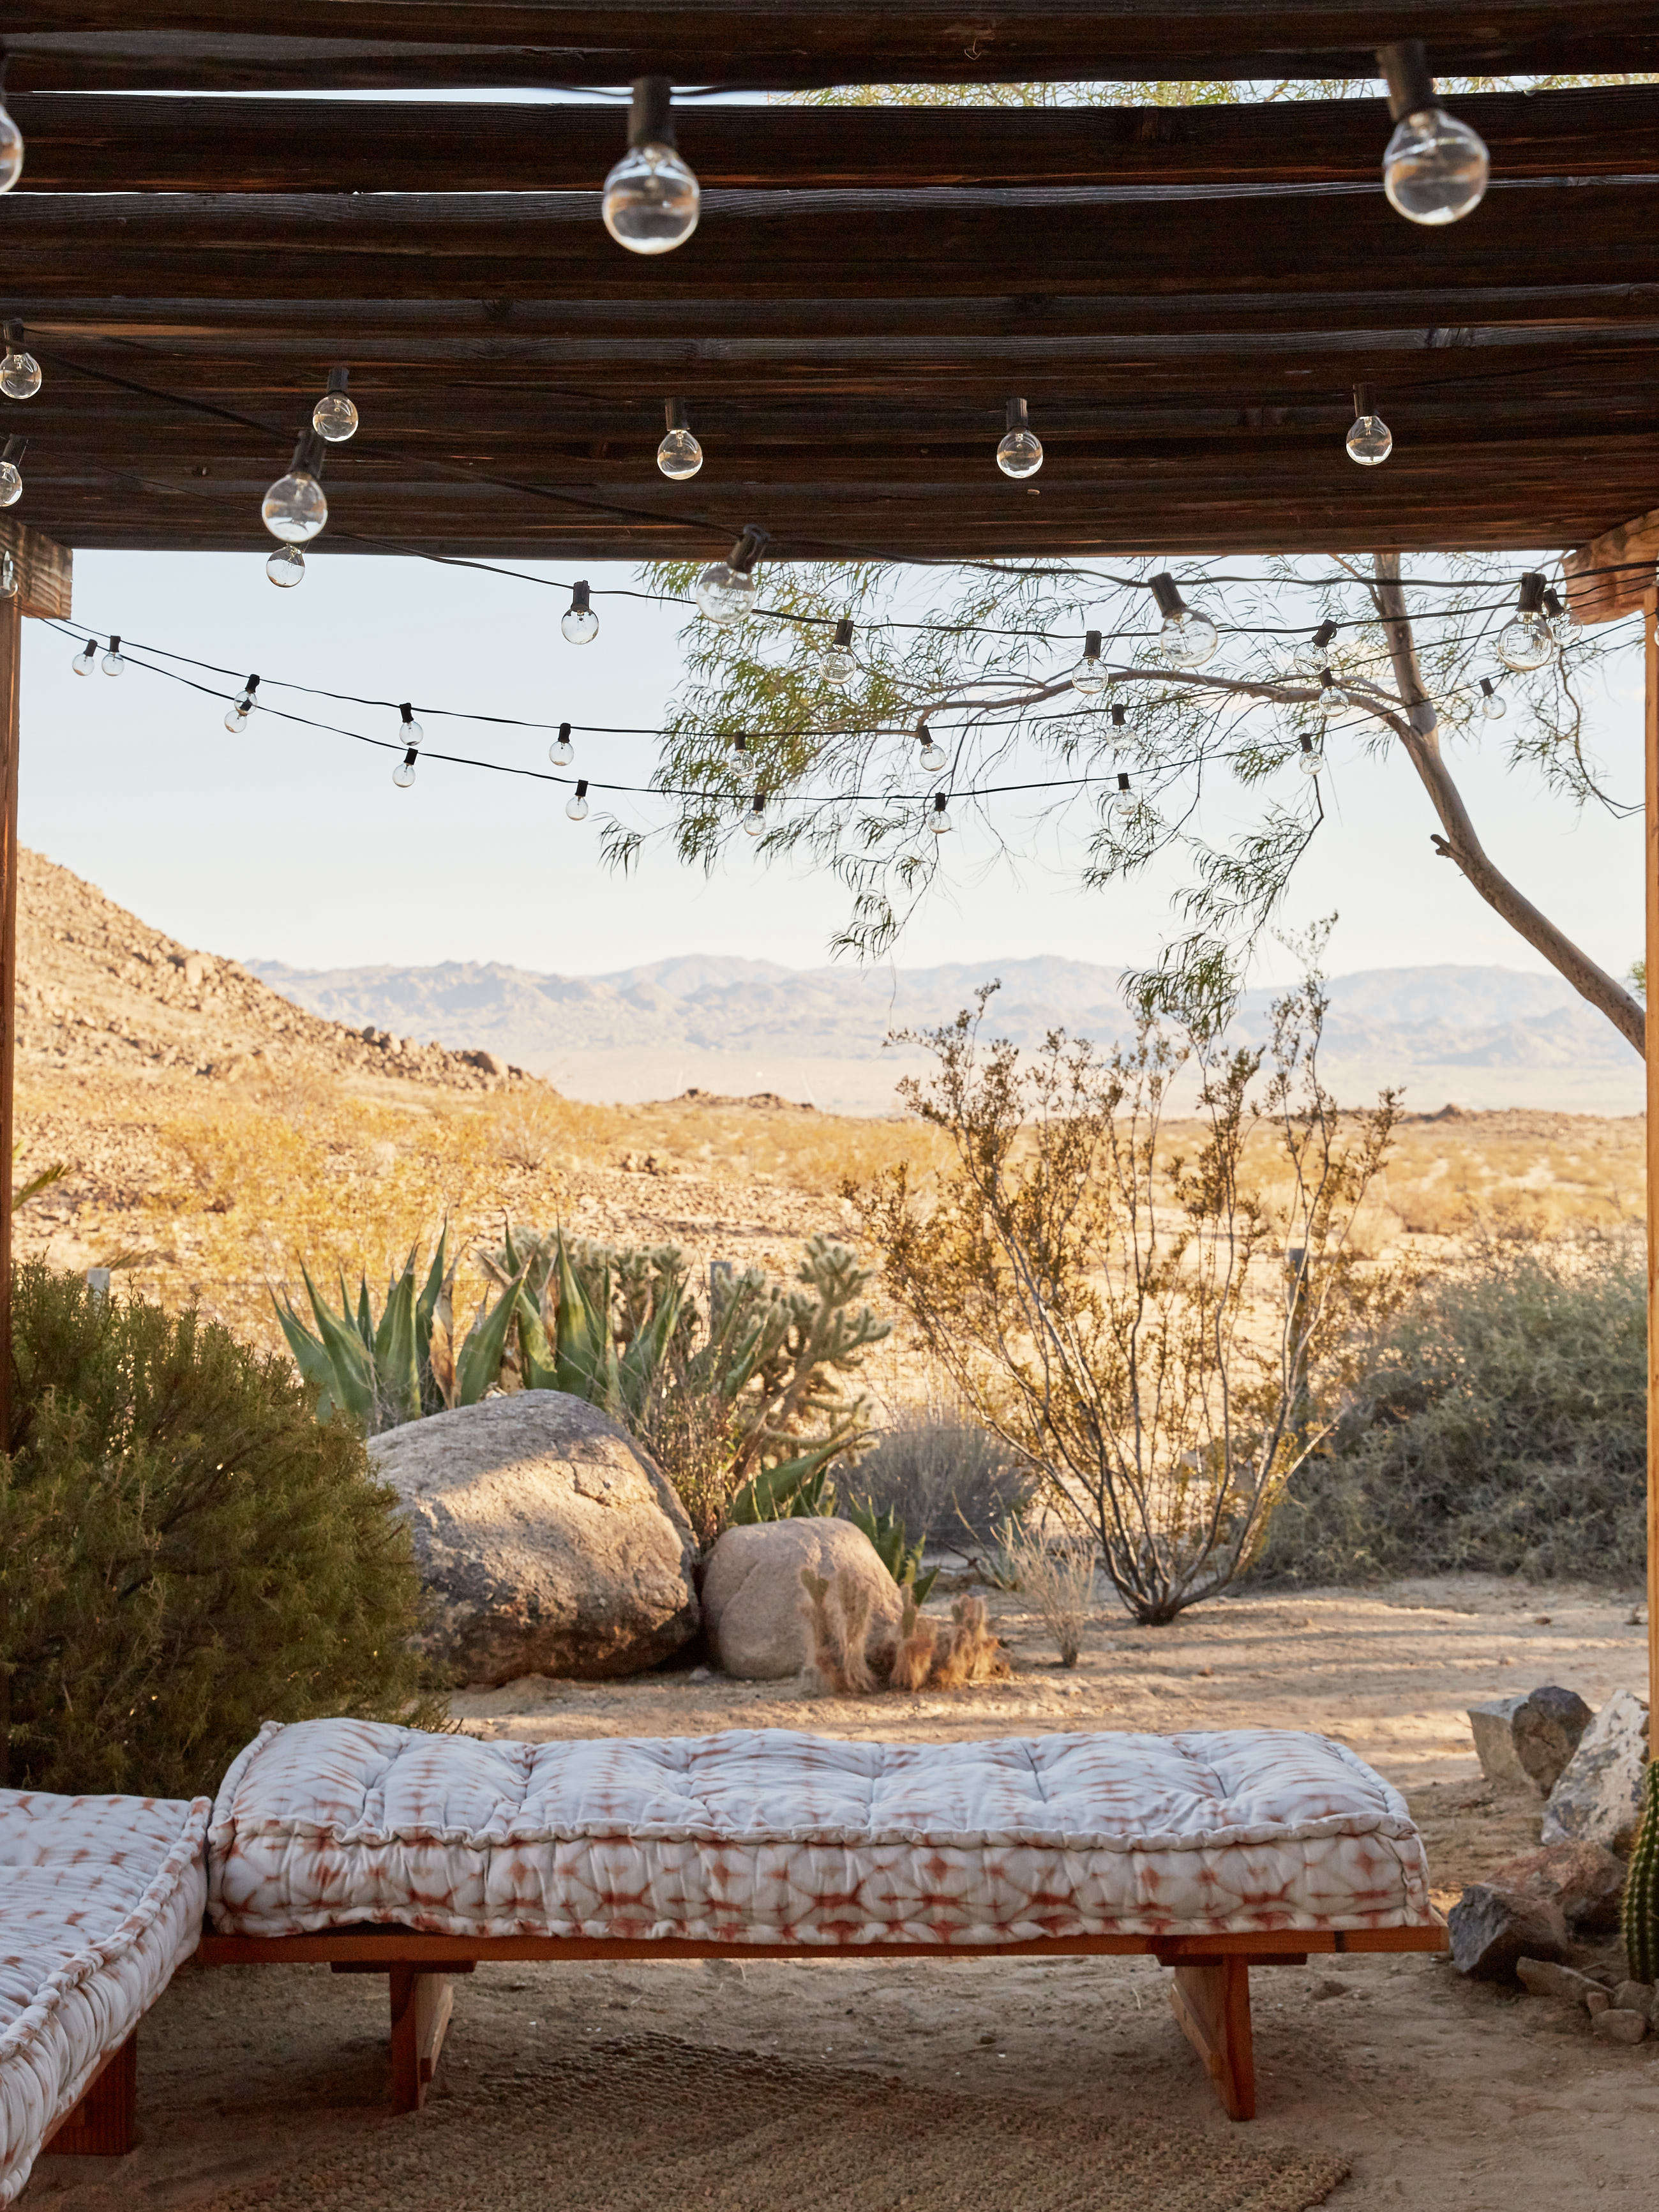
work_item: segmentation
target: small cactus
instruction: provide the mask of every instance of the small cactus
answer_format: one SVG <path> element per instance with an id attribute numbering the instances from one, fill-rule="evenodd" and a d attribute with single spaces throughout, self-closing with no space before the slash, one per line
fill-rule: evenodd
<path id="1" fill-rule="evenodd" d="M 1659 1760 L 1650 1760 L 1644 1770 L 1643 1809 L 1633 1844 L 1623 1895 L 1622 1929 L 1630 1978 L 1650 1984 L 1659 1979 Z"/>

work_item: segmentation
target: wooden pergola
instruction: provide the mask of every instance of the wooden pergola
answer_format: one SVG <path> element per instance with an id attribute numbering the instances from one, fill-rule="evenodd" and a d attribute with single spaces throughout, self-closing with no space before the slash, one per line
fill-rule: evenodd
<path id="1" fill-rule="evenodd" d="M 846 0 L 625 0 L 600 9 L 558 0 L 19 0 L 3 26 L 8 102 L 27 143 L 21 183 L 0 203 L 0 312 L 23 323 L 45 388 L 0 416 L 28 441 L 24 501 L 0 520 L 21 585 L 0 607 L 0 1146 L 10 1148 L 19 615 L 69 613 L 69 548 L 270 550 L 258 510 L 334 365 L 348 366 L 363 428 L 328 461 L 329 527 L 313 550 L 584 561 L 722 555 L 745 522 L 763 524 L 781 560 L 1455 548 L 1576 549 L 1581 618 L 1648 610 L 1648 961 L 1659 975 L 1659 701 L 1652 590 L 1659 539 L 1659 84 L 1450 100 L 1492 149 L 1492 188 L 1473 216 L 1439 230 L 1402 222 L 1378 188 L 1389 117 L 1383 101 L 1007 110 L 708 104 L 699 92 L 1064 81 L 1374 77 L 1379 44 L 1419 38 L 1440 74 L 1659 73 L 1659 6 L 1648 0 L 1374 1 L 1001 0 L 986 7 Z M 599 187 L 625 143 L 623 108 L 559 94 L 671 78 L 681 149 L 703 186 L 700 228 L 678 252 L 644 260 L 617 247 L 599 221 Z M 1008 482 L 992 463 L 1007 399 L 1018 396 L 1048 449 L 1038 482 Z M 1343 451 L 1357 382 L 1370 384 L 1396 439 L 1386 467 L 1357 470 Z M 665 400 L 683 400 L 708 458 L 693 483 L 667 483 L 653 461 Z M 1659 1431 L 1650 1427 L 1650 1656 L 1659 1681 Z M 1650 1052 L 1650 1250 L 1659 1231 L 1659 1048 Z M 9 1280 L 9 1182 L 0 1182 L 0 1300 Z M 0 1315 L 0 1392 L 9 1372 L 9 1322 Z"/>

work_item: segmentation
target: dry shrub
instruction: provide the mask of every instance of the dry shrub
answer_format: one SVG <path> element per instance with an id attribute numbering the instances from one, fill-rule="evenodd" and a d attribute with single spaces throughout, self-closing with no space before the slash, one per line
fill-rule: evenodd
<path id="1" fill-rule="evenodd" d="M 1056 1642 L 1063 1668 L 1074 1668 L 1080 1652 L 1083 1634 L 1092 1612 L 1097 1547 L 1091 1537 L 1082 1530 L 1046 1534 L 1011 1518 L 1000 1533 L 1000 1566 L 1004 1581 L 1027 1599 Z"/>
<path id="2" fill-rule="evenodd" d="M 803 1567 L 800 1577 L 806 1600 L 802 1609 L 809 1632 L 809 1668 L 829 1695 L 867 1695 L 881 1690 L 953 1689 L 975 1682 L 1003 1679 L 1011 1673 L 998 1638 L 990 1631 L 984 1601 L 975 1597 L 961 1597 L 953 1603 L 949 1621 L 921 1613 L 911 1592 L 906 1591 L 897 1632 L 884 1624 L 872 1631 L 872 1599 L 869 1586 L 842 1569 L 828 1578 Z"/>
<path id="3" fill-rule="evenodd" d="M 859 1487 L 876 1510 L 894 1513 L 910 1532 L 934 1545 L 962 1550 L 968 1545 L 992 1546 L 1002 1521 L 1023 1510 L 1035 1492 L 1035 1478 L 1009 1445 L 958 1404 L 947 1401 L 902 1408 L 859 1466 Z"/>

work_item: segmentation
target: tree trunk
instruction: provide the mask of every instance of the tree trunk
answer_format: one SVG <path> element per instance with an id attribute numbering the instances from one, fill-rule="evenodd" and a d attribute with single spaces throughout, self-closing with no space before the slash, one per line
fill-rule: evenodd
<path id="1" fill-rule="evenodd" d="M 1407 722 L 1400 726 L 1402 743 L 1431 799 L 1444 834 L 1432 839 L 1442 856 L 1453 860 L 1480 896 L 1593 1006 L 1604 1014 L 1632 1048 L 1645 1057 L 1646 1012 L 1637 1000 L 1560 931 L 1499 871 L 1486 854 L 1441 752 L 1437 712 L 1424 682 L 1405 598 L 1398 553 L 1376 553 L 1373 596 L 1387 635 L 1399 696 L 1407 709 Z"/>

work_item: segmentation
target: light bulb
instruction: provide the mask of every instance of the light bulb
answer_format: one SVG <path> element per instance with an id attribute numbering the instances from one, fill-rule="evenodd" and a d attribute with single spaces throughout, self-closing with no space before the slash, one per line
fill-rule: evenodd
<path id="1" fill-rule="evenodd" d="M 1029 424 L 1026 401 L 1014 398 L 1007 403 L 1006 429 L 995 452 L 998 466 L 1006 476 L 1017 480 L 1030 477 L 1041 469 L 1043 459 L 1043 447 Z"/>
<path id="2" fill-rule="evenodd" d="M 568 643 L 581 645 L 592 641 L 599 631 L 599 619 L 590 605 L 590 587 L 586 580 L 579 580 L 573 585 L 571 604 L 561 622 L 562 635 Z"/>
<path id="3" fill-rule="evenodd" d="M 412 787 L 416 781 L 416 754 L 411 750 L 394 769 L 392 779 L 396 787 L 404 790 Z"/>
<path id="4" fill-rule="evenodd" d="M 716 562 L 703 571 L 696 586 L 695 595 L 698 608 L 708 619 L 723 628 L 732 628 L 741 623 L 753 609 L 758 592 L 755 576 L 735 570 L 726 562 Z"/>
<path id="5" fill-rule="evenodd" d="M 819 662 L 820 672 L 825 681 L 839 688 L 847 686 L 857 674 L 858 664 L 851 645 L 854 628 L 850 619 L 843 617 L 838 620 L 832 641 L 823 653 Z"/>
<path id="6" fill-rule="evenodd" d="M 1321 675 L 1328 664 L 1329 647 L 1338 635 L 1338 623 L 1328 618 L 1322 622 L 1311 637 L 1297 648 L 1293 656 L 1293 665 L 1299 672 L 1310 676 Z"/>
<path id="7" fill-rule="evenodd" d="M 757 793 L 754 798 L 750 810 L 744 823 L 744 831 L 752 838 L 758 838 L 765 830 L 764 803 L 763 795 Z"/>
<path id="8" fill-rule="evenodd" d="M 224 718 L 224 728 L 232 734 L 240 734 L 245 730 L 252 704 L 251 697 L 245 696 L 231 705 Z"/>
<path id="9" fill-rule="evenodd" d="M 72 670 L 79 676 L 87 677 L 92 673 L 96 662 L 97 652 L 95 641 L 88 638 L 81 653 L 75 656 L 71 663 Z"/>
<path id="10" fill-rule="evenodd" d="M 579 822 L 586 818 L 589 811 L 586 795 L 588 787 L 586 781 L 578 781 L 574 793 L 565 808 L 568 817 L 573 821 Z"/>
<path id="11" fill-rule="evenodd" d="M 0 460 L 0 507 L 7 507 L 15 504 L 21 496 L 23 487 L 21 473 L 15 464 L 9 460 Z"/>
<path id="12" fill-rule="evenodd" d="M 0 362 L 0 390 L 9 398 L 21 401 L 29 399 L 37 394 L 41 387 L 42 375 L 39 362 L 21 345 L 21 332 L 15 328 L 7 331 L 8 349 Z"/>
<path id="13" fill-rule="evenodd" d="M 606 177 L 602 203 L 603 219 L 609 233 L 618 244 L 636 253 L 655 255 L 676 249 L 696 229 L 700 210 L 700 190 L 697 179 L 675 148 L 669 79 L 643 76 L 634 82 L 628 150 Z"/>
<path id="14" fill-rule="evenodd" d="M 561 724 L 557 738 L 549 749 L 549 757 L 553 766 L 562 767 L 569 765 L 574 757 L 574 749 L 570 739 L 571 726 L 566 722 Z"/>
<path id="15" fill-rule="evenodd" d="M 265 573 L 269 581 L 278 587 L 289 588 L 302 581 L 306 572 L 304 556 L 297 545 L 285 545 L 273 551 L 265 561 Z"/>
<path id="16" fill-rule="evenodd" d="M 313 425 L 318 434 L 329 443 L 342 443 L 354 436 L 359 426 L 360 417 L 356 406 L 343 390 L 331 390 L 318 400 L 313 413 Z"/>
<path id="17" fill-rule="evenodd" d="M 1385 151 L 1382 174 L 1387 198 L 1398 213 L 1418 224 L 1436 228 L 1454 222 L 1471 212 L 1483 198 L 1489 176 L 1489 156 L 1484 143 L 1473 130 L 1437 106 L 1428 106 L 1404 116 L 1398 123 Z"/>
<path id="18" fill-rule="evenodd" d="M 1552 586 L 1544 592 L 1544 607 L 1550 623 L 1552 633 L 1559 644 L 1566 645 L 1576 625 L 1570 602 Z"/>
<path id="19" fill-rule="evenodd" d="M 1071 683 L 1075 691 L 1084 696 L 1096 696 L 1106 688 L 1108 678 L 1100 664 L 1102 635 L 1097 629 L 1086 632 L 1084 657 L 1072 672 Z"/>
<path id="20" fill-rule="evenodd" d="M 3 103 L 0 101 L 0 192 L 9 191 L 15 185 L 22 171 L 24 155 L 24 142 L 21 131 Z"/>
<path id="21" fill-rule="evenodd" d="M 1480 696 L 1477 709 L 1484 718 L 1494 721 L 1503 720 L 1506 714 L 1506 702 L 1496 690 L 1491 678 L 1482 678 L 1480 684 Z"/>
<path id="22" fill-rule="evenodd" d="M 261 513 L 264 526 L 273 536 L 292 545 L 309 542 L 319 533 L 327 521 L 327 503 L 320 484 L 310 470 L 296 465 L 272 483 L 263 499 Z"/>
<path id="23" fill-rule="evenodd" d="M 923 770 L 930 774 L 937 773 L 947 765 L 947 756 L 934 739 L 924 718 L 918 722 L 917 737 L 921 746 L 920 764 Z"/>
<path id="24" fill-rule="evenodd" d="M 1301 755 L 1298 763 L 1301 772 L 1310 778 L 1318 776 L 1326 763 L 1322 751 L 1310 737 L 1304 735 L 1301 739 Z"/>
<path id="25" fill-rule="evenodd" d="M 935 794 L 928 820 L 928 826 L 934 836 L 939 836 L 949 834 L 953 826 L 949 817 L 946 797 L 943 792 Z"/>
<path id="26" fill-rule="evenodd" d="M 1349 706 L 1349 696 L 1336 681 L 1330 669 L 1327 667 L 1322 672 L 1318 704 L 1322 710 L 1328 714 L 1341 711 Z"/>
<path id="27" fill-rule="evenodd" d="M 1347 453 L 1355 462 L 1366 466 L 1377 466 L 1388 459 L 1393 449 L 1392 432 L 1376 412 L 1364 412 L 1358 416 L 1348 432 L 1346 442 Z"/>
<path id="28" fill-rule="evenodd" d="M 703 465 L 702 448 L 695 435 L 683 423 L 677 427 L 672 424 L 660 441 L 657 452 L 657 463 L 661 474 L 672 481 L 683 481 L 696 476 Z"/>
<path id="29" fill-rule="evenodd" d="M 124 672 L 125 662 L 119 650 L 120 641 L 118 637 L 112 636 L 108 650 L 103 655 L 100 664 L 102 672 L 106 677 L 118 678 Z"/>
<path id="30" fill-rule="evenodd" d="M 401 711 L 402 720 L 398 735 L 401 741 L 410 750 L 418 749 L 423 740 L 424 732 L 422 726 L 413 717 L 406 706 Z"/>
<path id="31" fill-rule="evenodd" d="M 19 580 L 15 557 L 10 549 L 2 549 L 0 552 L 0 600 L 16 597 Z"/>
<path id="32" fill-rule="evenodd" d="M 1529 672 L 1545 665 L 1556 648 L 1547 620 L 1538 612 L 1521 612 L 1498 636 L 1498 654 L 1508 668 L 1517 672 Z"/>
<path id="33" fill-rule="evenodd" d="M 1197 667 L 1209 659 L 1218 647 L 1218 632 L 1208 617 L 1195 611 L 1187 610 L 1166 617 L 1161 627 L 1161 643 L 1165 659 L 1176 667 Z"/>
<path id="34" fill-rule="evenodd" d="M 1110 803 L 1109 811 L 1113 821 L 1121 829 L 1133 822 L 1139 810 L 1139 803 L 1130 787 L 1130 778 L 1127 773 L 1120 771 L 1118 776 L 1118 790 Z"/>

